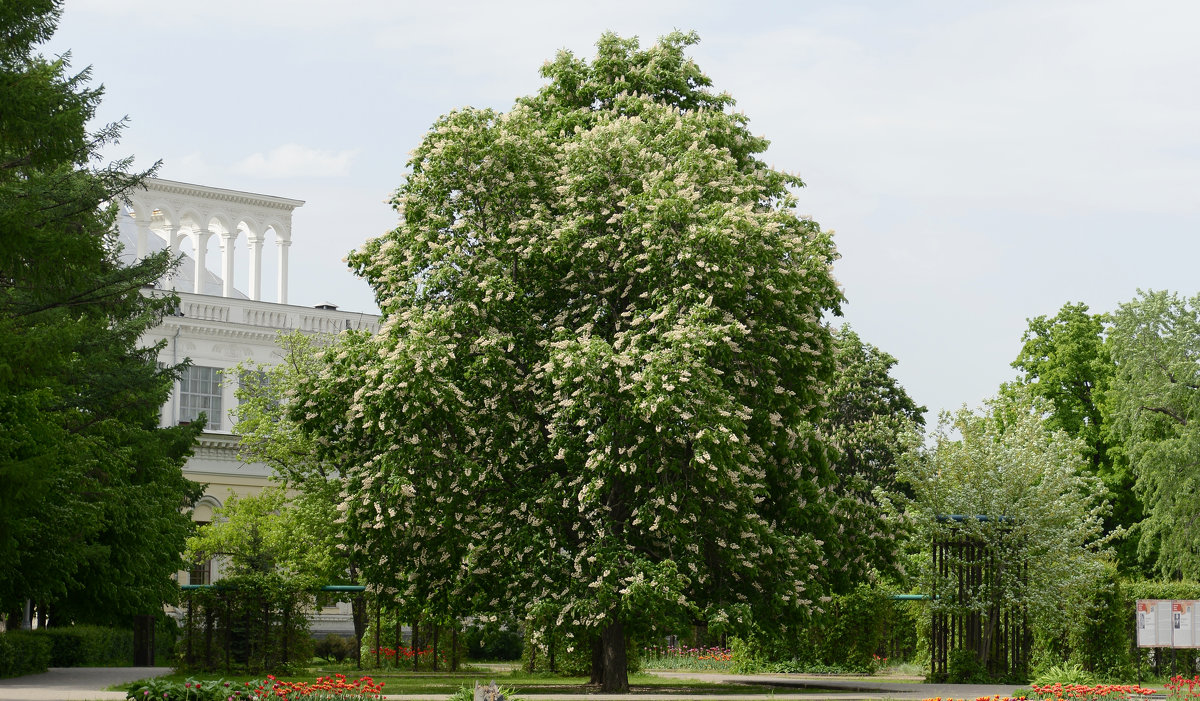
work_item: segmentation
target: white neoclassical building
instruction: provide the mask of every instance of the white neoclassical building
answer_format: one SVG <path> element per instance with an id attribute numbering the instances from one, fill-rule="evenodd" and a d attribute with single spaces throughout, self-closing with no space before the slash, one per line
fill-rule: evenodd
<path id="1" fill-rule="evenodd" d="M 165 341 L 159 360 L 171 365 L 188 358 L 191 362 L 161 413 L 162 426 L 194 421 L 204 412 L 208 421 L 193 455 L 184 468 L 185 476 L 206 485 L 204 496 L 195 508 L 194 517 L 197 522 L 211 522 L 214 510 L 233 494 L 249 495 L 267 486 L 271 472 L 263 463 L 248 463 L 238 459 L 238 439 L 232 430 L 236 413 L 236 377 L 227 371 L 245 361 L 271 366 L 282 359 L 276 341 L 279 332 L 296 330 L 316 334 L 335 334 L 345 329 L 378 330 L 377 315 L 342 311 L 329 304 L 306 308 L 288 304 L 288 253 L 292 240 L 292 212 L 304 201 L 151 178 L 145 189 L 132 195 L 128 215 L 120 218 L 117 225 L 129 259 L 167 248 L 185 259 L 173 277 L 159 281 L 159 289 L 174 289 L 181 301 L 177 312 L 143 338 L 147 345 Z M 313 620 L 313 634 L 351 631 L 348 607 L 323 609 Z M 220 576 L 219 560 L 179 574 L 181 583 L 207 583 Z M 245 265 L 246 293 L 236 288 L 233 283 L 241 265 Z M 263 281 L 274 280 L 274 300 L 262 300 Z M 210 250 L 214 237 L 220 248 Z"/>

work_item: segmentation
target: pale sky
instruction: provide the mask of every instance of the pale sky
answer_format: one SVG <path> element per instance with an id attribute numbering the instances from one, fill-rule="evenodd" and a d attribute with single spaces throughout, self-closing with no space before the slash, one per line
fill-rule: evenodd
<path id="1" fill-rule="evenodd" d="M 90 66 L 107 91 L 100 119 L 129 116 L 130 124 L 112 157 L 134 154 L 142 168 L 161 158 L 163 178 L 306 200 L 293 217 L 290 302 L 309 306 L 329 300 L 348 310 L 375 311 L 372 293 L 341 261 L 348 251 L 395 226 L 396 216 L 384 201 L 403 180 L 408 155 L 437 116 L 464 105 L 504 109 L 542 84 L 537 69 L 563 47 L 589 59 L 603 30 L 638 36 L 645 46 L 672 29 L 697 30 L 702 42 L 690 52 L 718 89 L 731 93 L 757 133 L 772 140 L 765 160 L 806 180 L 800 210 L 833 231 L 842 258 L 835 269 L 846 295 L 845 318 L 864 338 L 899 358 L 894 373 L 917 401 L 936 411 L 977 404 L 1010 378 L 1027 317 L 1055 313 L 1066 301 L 1081 301 L 1102 312 L 1132 298 L 1139 287 L 1198 293 L 1200 271 L 1200 2 L 1105 1 L 655 2 L 406 2 L 394 0 L 70 0 L 47 54 L 70 50 L 75 68 Z"/>

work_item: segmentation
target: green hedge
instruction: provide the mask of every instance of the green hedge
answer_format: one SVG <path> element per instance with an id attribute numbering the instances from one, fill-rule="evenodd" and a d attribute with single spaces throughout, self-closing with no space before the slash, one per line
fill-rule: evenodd
<path id="1" fill-rule="evenodd" d="M 49 667 L 112 666 L 123 666 L 131 664 L 133 656 L 133 636 L 131 631 L 94 626 L 74 626 L 70 627 L 12 631 L 0 635 L 0 678 L 43 672 Z"/>
<path id="2" fill-rule="evenodd" d="M 34 631 L 12 631 L 0 634 L 0 678 L 5 678 L 45 672 L 51 663 L 52 642 L 49 638 Z"/>
<path id="3" fill-rule="evenodd" d="M 133 657 L 133 631 L 91 626 L 73 626 L 62 628 L 49 628 L 32 632 L 46 637 L 52 642 L 50 667 L 105 666 L 122 666 L 131 664 Z"/>

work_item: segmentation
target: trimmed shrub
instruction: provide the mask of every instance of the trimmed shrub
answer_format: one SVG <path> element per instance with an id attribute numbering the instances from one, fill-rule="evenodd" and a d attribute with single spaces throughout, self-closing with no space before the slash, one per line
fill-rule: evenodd
<path id="1" fill-rule="evenodd" d="M 44 672 L 50 666 L 52 646 L 50 639 L 33 631 L 13 631 L 0 634 L 0 678 L 14 677 Z"/>
<path id="2" fill-rule="evenodd" d="M 956 649 L 950 651 L 947 663 L 947 683 L 958 684 L 985 684 L 993 681 L 989 675 L 985 666 L 978 658 L 974 651 L 966 649 Z"/>
<path id="3" fill-rule="evenodd" d="M 331 633 L 316 642 L 314 649 L 314 654 L 328 661 L 342 662 L 353 654 L 355 644 L 352 638 Z"/>
<path id="4" fill-rule="evenodd" d="M 72 626 L 60 628 L 53 627 L 31 632 L 35 635 L 44 636 L 52 642 L 50 667 L 107 666 L 119 666 L 132 664 L 133 655 L 133 631 L 91 626 Z"/>

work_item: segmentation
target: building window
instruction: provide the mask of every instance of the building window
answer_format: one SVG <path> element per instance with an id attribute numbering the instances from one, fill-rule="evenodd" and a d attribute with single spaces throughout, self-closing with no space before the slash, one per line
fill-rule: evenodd
<path id="1" fill-rule="evenodd" d="M 207 430 L 217 430 L 221 429 L 222 413 L 222 401 L 221 372 L 219 368 L 193 366 L 186 369 L 181 377 L 180 411 L 179 422 L 195 421 L 202 412 L 207 416 Z"/>
<path id="2" fill-rule="evenodd" d="M 194 585 L 204 585 L 211 584 L 212 564 L 212 559 L 210 558 L 196 562 L 192 566 L 189 573 L 189 584 Z"/>

